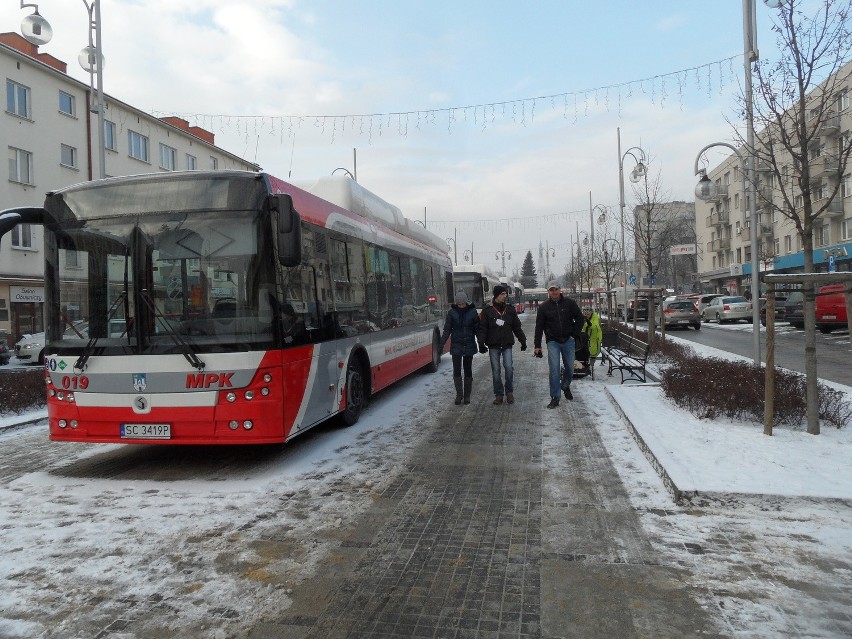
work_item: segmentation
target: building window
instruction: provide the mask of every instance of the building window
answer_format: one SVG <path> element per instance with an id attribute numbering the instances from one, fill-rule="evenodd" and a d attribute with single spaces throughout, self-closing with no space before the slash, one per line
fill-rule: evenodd
<path id="1" fill-rule="evenodd" d="M 65 144 L 61 144 L 61 159 L 60 161 L 63 166 L 75 168 L 77 167 L 77 150 L 73 147 Z"/>
<path id="2" fill-rule="evenodd" d="M 840 189 L 842 198 L 849 197 L 852 193 L 852 174 L 847 174 L 843 176 Z"/>
<path id="3" fill-rule="evenodd" d="M 160 143 L 160 168 L 171 171 L 176 170 L 176 149 Z"/>
<path id="4" fill-rule="evenodd" d="M 773 256 L 778 256 L 780 253 L 780 239 L 776 237 L 773 241 Z"/>
<path id="5" fill-rule="evenodd" d="M 821 200 L 827 197 L 827 186 L 824 184 L 819 184 L 814 191 L 814 200 Z"/>
<path id="6" fill-rule="evenodd" d="M 852 218 L 841 221 L 841 234 L 843 240 L 848 240 L 852 239 Z"/>
<path id="7" fill-rule="evenodd" d="M 26 223 L 16 225 L 10 232 L 11 238 L 11 245 L 14 247 L 27 249 L 32 248 L 32 225 L 27 223 Z"/>
<path id="8" fill-rule="evenodd" d="M 218 168 L 218 160 L 216 157 L 210 156 L 210 169 L 215 170 L 219 169 Z"/>
<path id="9" fill-rule="evenodd" d="M 19 149 L 13 147 L 9 147 L 9 181 L 32 185 L 33 181 L 32 170 L 33 166 L 32 153 Z"/>
<path id="10" fill-rule="evenodd" d="M 68 248 L 65 252 L 66 258 L 66 267 L 71 268 L 80 268 L 79 257 L 79 252 Z"/>
<path id="11" fill-rule="evenodd" d="M 104 122 L 104 148 L 114 151 L 117 151 L 116 140 L 116 124 L 110 121 L 106 120 Z"/>
<path id="12" fill-rule="evenodd" d="M 790 254 L 792 251 L 792 236 L 789 235 L 785 236 L 784 241 L 785 253 Z"/>
<path id="13" fill-rule="evenodd" d="M 839 95 L 838 102 L 839 112 L 845 112 L 849 107 L 849 98 L 847 89 L 843 89 Z"/>
<path id="14" fill-rule="evenodd" d="M 14 114 L 23 118 L 30 118 L 30 89 L 13 81 L 7 79 L 6 83 L 7 95 L 7 112 Z"/>
<path id="15" fill-rule="evenodd" d="M 146 162 L 148 162 L 149 154 L 149 141 L 147 137 L 141 134 L 131 130 L 128 130 L 128 136 L 129 156 L 136 159 Z"/>
<path id="16" fill-rule="evenodd" d="M 736 252 L 736 262 L 741 264 L 742 260 L 742 249 L 737 247 Z"/>
<path id="17" fill-rule="evenodd" d="M 824 246 L 829 244 L 830 236 L 829 231 L 831 226 L 827 225 L 824 225 L 817 229 L 816 228 L 815 237 L 815 246 Z"/>
<path id="18" fill-rule="evenodd" d="M 800 208 L 803 207 L 804 203 L 804 198 L 802 194 L 798 194 L 800 195 L 796 195 L 794 200 L 796 208 Z"/>
<path id="19" fill-rule="evenodd" d="M 197 157 L 186 153 L 186 170 L 197 170 Z"/>
<path id="20" fill-rule="evenodd" d="M 67 115 L 72 116 L 76 116 L 75 100 L 74 96 L 60 90 L 59 95 L 59 111 Z"/>

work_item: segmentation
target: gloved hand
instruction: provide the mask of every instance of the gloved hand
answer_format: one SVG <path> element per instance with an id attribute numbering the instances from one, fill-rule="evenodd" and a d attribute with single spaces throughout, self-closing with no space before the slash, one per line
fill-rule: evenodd
<path id="1" fill-rule="evenodd" d="M 543 356 L 542 350 L 540 348 L 536 348 L 535 350 L 534 348 L 534 357 L 538 358 L 542 358 Z"/>
<path id="2" fill-rule="evenodd" d="M 480 344 L 479 347 L 479 352 L 482 354 L 484 354 L 488 352 L 488 348 L 486 345 L 482 344 Z"/>
<path id="3" fill-rule="evenodd" d="M 524 343 L 522 343 L 520 349 L 521 351 L 525 351 L 527 349 L 527 345 L 524 341 Z"/>

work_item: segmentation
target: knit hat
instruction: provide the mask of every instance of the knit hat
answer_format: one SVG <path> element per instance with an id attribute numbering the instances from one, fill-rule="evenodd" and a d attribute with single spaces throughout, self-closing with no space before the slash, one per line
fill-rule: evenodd
<path id="1" fill-rule="evenodd" d="M 508 287 L 501 285 L 495 285 L 492 291 L 494 300 L 500 295 L 508 292 Z"/>
<path id="2" fill-rule="evenodd" d="M 457 305 L 466 304 L 470 303 L 467 294 L 462 290 L 458 290 L 455 295 L 454 302 Z"/>

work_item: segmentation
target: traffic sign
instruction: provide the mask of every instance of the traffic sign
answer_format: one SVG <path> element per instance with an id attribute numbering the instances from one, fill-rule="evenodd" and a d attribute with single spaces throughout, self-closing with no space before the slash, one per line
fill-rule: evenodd
<path id="1" fill-rule="evenodd" d="M 836 272 L 836 261 L 835 256 L 834 254 L 830 254 L 828 260 L 828 268 L 829 272 Z"/>

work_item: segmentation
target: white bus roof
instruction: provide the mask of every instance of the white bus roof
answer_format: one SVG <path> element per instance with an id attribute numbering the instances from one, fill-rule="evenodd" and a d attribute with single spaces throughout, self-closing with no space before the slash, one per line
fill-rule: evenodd
<path id="1" fill-rule="evenodd" d="M 313 180 L 304 180 L 290 182 L 295 186 L 336 205 L 367 218 L 440 251 L 449 253 L 447 242 L 437 235 L 429 231 L 418 223 L 405 217 L 399 208 L 389 203 L 350 178 L 343 176 L 324 176 Z"/>

